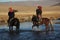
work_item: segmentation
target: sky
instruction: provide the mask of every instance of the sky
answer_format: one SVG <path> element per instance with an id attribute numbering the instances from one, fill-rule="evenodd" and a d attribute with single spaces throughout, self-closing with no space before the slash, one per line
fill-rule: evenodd
<path id="1" fill-rule="evenodd" d="M 13 1 L 11 2 L 18 1 L 56 1 L 60 2 L 60 0 L 0 0 L 0 2 L 6 2 Z"/>
<path id="2" fill-rule="evenodd" d="M 14 2 L 14 1 L 39 1 L 39 0 L 0 0 L 0 2 L 9 2 L 10 1 Z M 42 1 L 40 0 L 40 1 Z"/>

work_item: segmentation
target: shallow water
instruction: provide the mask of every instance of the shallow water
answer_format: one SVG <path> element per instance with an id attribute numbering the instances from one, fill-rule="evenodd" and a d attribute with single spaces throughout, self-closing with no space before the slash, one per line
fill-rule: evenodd
<path id="1" fill-rule="evenodd" d="M 36 32 L 38 31 L 34 32 L 30 31 L 32 30 L 32 23 L 30 22 L 24 22 L 26 23 L 21 23 L 20 26 L 21 33 L 20 31 L 19 34 L 13 33 L 14 34 L 9 34 L 9 29 L 7 25 L 0 25 L 0 40 L 60 40 L 60 24 L 56 24 L 52 25 L 54 26 L 54 31 L 45 32 L 45 27 L 46 26 L 42 25 L 38 28 L 40 28 L 40 32 Z M 14 29 L 15 31 L 15 26 Z"/>

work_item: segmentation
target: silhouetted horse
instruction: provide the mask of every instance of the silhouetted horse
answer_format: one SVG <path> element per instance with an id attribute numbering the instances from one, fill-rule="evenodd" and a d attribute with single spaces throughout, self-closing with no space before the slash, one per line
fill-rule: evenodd
<path id="1" fill-rule="evenodd" d="M 32 20 L 33 23 L 32 28 L 33 30 L 33 27 L 37 26 L 38 29 L 39 27 L 39 25 L 45 24 L 46 28 L 46 31 L 50 30 L 50 28 L 51 26 L 51 30 L 53 30 L 53 27 L 50 19 L 46 18 L 41 18 L 39 22 L 39 18 L 38 20 L 37 16 L 33 15 Z M 49 26 L 50 23 L 50 27 Z"/>
<path id="2" fill-rule="evenodd" d="M 8 22 L 9 30 L 11 33 L 13 30 L 13 26 L 16 26 L 16 32 L 19 32 L 19 28 L 20 24 L 19 19 L 15 18 L 11 18 Z"/>

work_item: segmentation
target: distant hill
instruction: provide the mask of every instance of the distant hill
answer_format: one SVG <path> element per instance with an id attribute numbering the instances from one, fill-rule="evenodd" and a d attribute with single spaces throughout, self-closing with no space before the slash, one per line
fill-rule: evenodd
<path id="1" fill-rule="evenodd" d="M 39 1 L 20 1 L 22 2 L 18 1 L 20 2 L 0 2 L 0 5 L 6 5 L 11 6 L 9 5 L 16 6 L 36 6 L 37 4 L 42 5 L 47 5 L 45 3 L 43 4 Z"/>
<path id="2" fill-rule="evenodd" d="M 60 6 L 60 3 L 56 3 L 58 4 L 52 5 L 53 6 Z"/>
<path id="3" fill-rule="evenodd" d="M 0 2 L 0 5 L 9 5 L 7 6 L 11 5 L 20 6 L 35 6 L 39 5 L 44 6 L 48 6 L 56 4 L 57 6 L 56 1 L 51 1 L 47 0 L 49 1 L 23 1 L 19 2 L 21 1 L 13 2 Z M 59 2 L 58 1 L 58 3 L 59 3 Z"/>

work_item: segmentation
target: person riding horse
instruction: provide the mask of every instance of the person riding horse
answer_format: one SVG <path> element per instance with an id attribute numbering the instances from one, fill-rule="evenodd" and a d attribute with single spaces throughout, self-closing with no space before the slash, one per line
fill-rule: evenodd
<path id="1" fill-rule="evenodd" d="M 33 15 L 32 18 L 33 26 L 32 24 L 32 30 L 35 30 L 33 28 L 36 27 L 37 27 L 39 31 L 39 25 L 41 25 L 45 24 L 46 30 L 46 31 L 50 30 L 51 27 L 51 30 L 54 30 L 53 25 L 50 19 L 48 18 L 41 18 L 41 20 L 39 20 L 39 18 L 35 15 Z M 50 23 L 50 27 L 49 25 Z"/>
<path id="2" fill-rule="evenodd" d="M 14 13 L 19 11 L 15 10 L 11 7 L 9 8 L 8 17 L 9 15 L 8 24 L 11 18 L 12 19 L 13 19 L 15 15 L 16 14 Z"/>
<path id="3" fill-rule="evenodd" d="M 14 12 L 12 7 L 9 8 L 8 17 L 9 15 L 8 24 L 9 24 L 10 19 L 13 18 L 14 18 L 15 14 L 15 12 Z"/>
<path id="4" fill-rule="evenodd" d="M 32 20 L 33 23 L 32 28 L 33 30 L 33 27 L 37 26 L 35 27 L 39 28 L 39 25 L 45 24 L 46 28 L 46 31 L 50 30 L 49 25 L 50 23 L 51 29 L 51 30 L 55 30 L 54 29 L 51 22 L 49 18 L 42 18 L 42 7 L 40 6 L 39 5 L 37 10 L 36 8 L 36 15 L 33 15 Z"/>
<path id="5" fill-rule="evenodd" d="M 15 12 L 17 12 L 17 10 L 13 10 L 12 6 L 11 8 L 10 6 L 8 14 L 9 17 L 8 22 L 9 30 L 12 31 L 13 29 L 14 28 L 11 26 L 16 26 L 16 30 L 19 30 L 19 26 L 20 24 L 19 19 L 15 18 Z"/>
<path id="6" fill-rule="evenodd" d="M 39 20 L 41 20 L 42 16 L 42 8 L 43 7 L 39 6 L 38 7 L 36 10 L 36 14 Z"/>
<path id="7" fill-rule="evenodd" d="M 37 29 L 41 21 L 39 19 L 36 15 L 33 15 L 32 20 L 33 24 L 32 28 L 35 26 L 37 26 Z"/>
<path id="8" fill-rule="evenodd" d="M 34 24 L 38 26 L 40 24 L 36 24 L 40 22 L 39 18 L 35 15 L 34 14 L 32 18 L 33 24 Z"/>
<path id="9" fill-rule="evenodd" d="M 39 22 L 43 19 L 41 19 L 42 17 L 42 8 L 43 7 L 39 6 L 38 7 L 36 10 L 36 15 L 33 15 L 32 20 L 34 24 L 34 22 L 41 23 Z"/>

